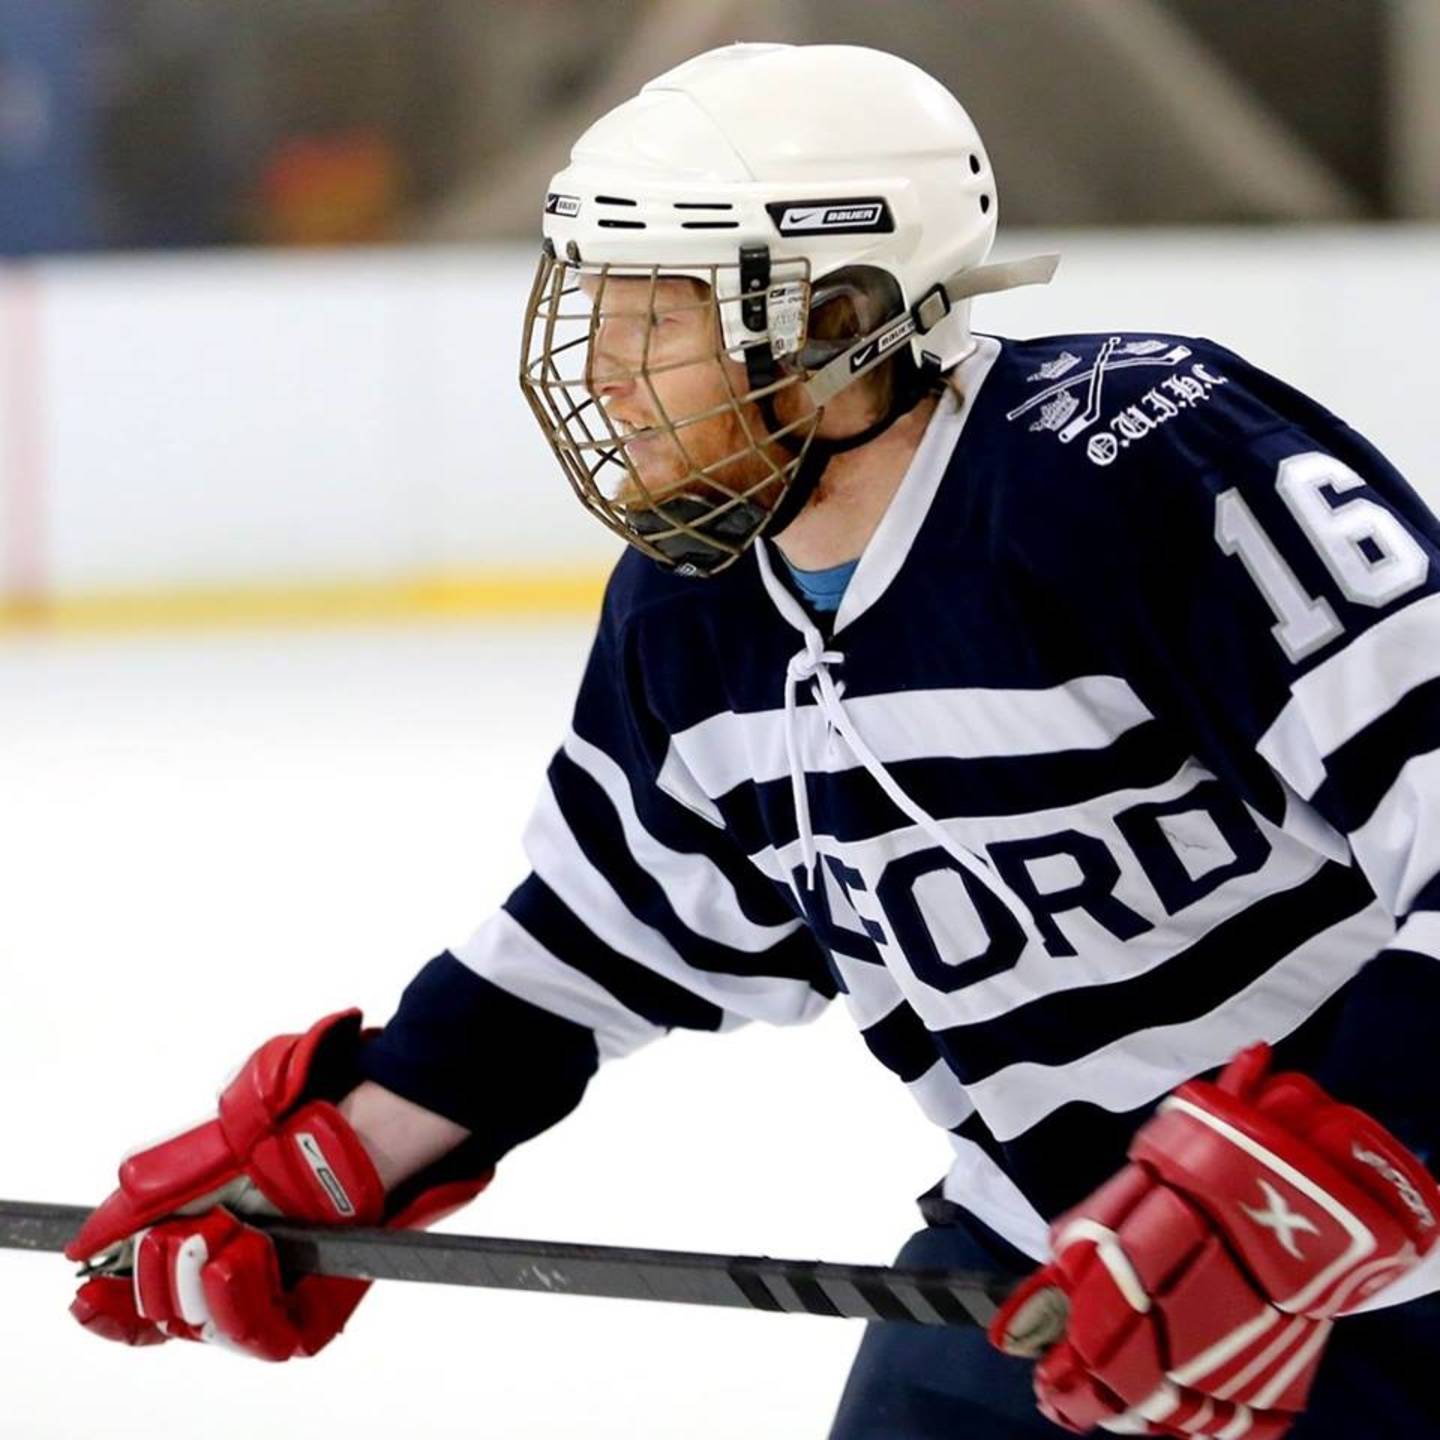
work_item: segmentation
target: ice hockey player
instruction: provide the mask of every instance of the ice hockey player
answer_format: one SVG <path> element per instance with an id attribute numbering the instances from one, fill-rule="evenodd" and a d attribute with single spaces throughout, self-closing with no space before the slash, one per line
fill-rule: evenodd
<path id="1" fill-rule="evenodd" d="M 902 1261 L 1008 1271 L 1020 1284 L 990 1334 L 907 1325 L 872 1326 L 840 1406 L 834 1440 L 1055 1435 L 1070 1430 L 1254 1440 L 1440 1436 L 1440 1302 L 1428 1256 L 1437 1240 L 1435 1023 L 1440 997 L 1440 528 L 1382 454 L 1321 406 L 1211 341 L 1144 331 L 1010 341 L 971 331 L 971 298 L 1049 276 L 1045 259 L 989 266 L 997 188 L 982 142 L 955 98 L 911 64 L 863 48 L 739 45 L 682 64 L 593 125 L 550 187 L 525 339 L 522 387 L 580 500 L 634 546 L 616 566 L 574 715 L 525 838 L 533 872 L 472 938 L 422 968 L 379 1034 L 348 1011 L 263 1045 L 221 1096 L 217 1120 L 133 1156 L 70 1252 L 102 1263 L 73 1306 L 83 1324 L 115 1339 L 216 1339 L 272 1360 L 315 1353 L 339 1331 L 365 1287 L 312 1277 L 284 1291 L 269 1242 L 242 1218 L 258 1206 L 335 1223 L 423 1224 L 477 1194 L 502 1155 L 571 1111 L 596 1067 L 672 1030 L 803 1021 L 840 993 L 870 1049 L 950 1139 L 954 1159 Z"/>

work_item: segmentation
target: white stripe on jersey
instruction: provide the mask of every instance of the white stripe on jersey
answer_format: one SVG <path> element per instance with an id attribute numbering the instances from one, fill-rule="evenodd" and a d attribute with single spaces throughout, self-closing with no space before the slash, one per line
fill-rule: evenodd
<path id="1" fill-rule="evenodd" d="M 1350 843 L 1373 888 L 1397 916 L 1407 913 L 1420 889 L 1440 872 L 1440 814 L 1433 797 L 1440 793 L 1440 751 L 1433 751 L 1408 760 L 1368 821 L 1350 834 Z"/>
<path id="2" fill-rule="evenodd" d="M 500 909 L 463 944 L 453 947 L 452 954 L 473 972 L 517 998 L 594 1031 L 600 1059 L 618 1058 L 667 1033 L 621 1005 L 606 989 L 541 946 L 508 912 Z"/>
<path id="3" fill-rule="evenodd" d="M 605 753 L 571 731 L 563 745 L 564 753 L 600 786 L 618 813 L 630 854 L 659 883 L 678 918 L 700 936 L 749 953 L 765 952 L 802 926 L 798 918 L 780 925 L 760 925 L 746 918 L 731 880 L 712 862 L 700 854 L 676 852 L 655 839 L 644 826 L 636 810 L 630 784 L 622 768 Z"/>
<path id="4" fill-rule="evenodd" d="M 981 759 L 1101 749 L 1153 716 L 1123 679 L 1096 674 L 1044 689 L 957 688 L 907 690 L 845 700 L 845 708 L 874 754 L 885 764 L 918 759 Z M 789 777 L 784 708 L 744 713 L 722 712 L 673 735 L 670 747 L 707 796 L 717 799 L 745 781 L 765 783 Z M 831 730 L 818 706 L 802 705 L 796 718 L 801 757 L 807 772 L 833 773 L 859 767 L 860 762 Z M 659 779 L 665 789 L 672 761 L 669 753 Z"/>
<path id="5" fill-rule="evenodd" d="M 1309 799 L 1326 777 L 1322 760 L 1387 712 L 1402 697 L 1417 686 L 1440 676 L 1440 650 L 1432 640 L 1440 618 L 1440 595 L 1430 595 L 1376 623 L 1339 652 L 1301 677 L 1291 688 L 1292 697 L 1258 743 L 1257 750 L 1302 797 Z"/>
<path id="6" fill-rule="evenodd" d="M 999 1141 L 1015 1138 L 1066 1102 L 1089 1102 L 1117 1114 L 1149 1103 L 1193 1075 L 1226 1062 L 1241 1048 L 1261 1038 L 1277 1042 L 1304 1021 L 1392 938 L 1395 922 L 1379 901 L 1310 938 L 1249 985 L 1203 1016 L 1185 1023 L 1136 1031 L 1069 1064 L 1049 1066 L 1020 1061 L 968 1086 L 969 1092 Z"/>
<path id="7" fill-rule="evenodd" d="M 552 790 L 546 786 L 524 833 L 525 849 L 535 872 L 594 934 L 613 949 L 698 996 L 737 1015 L 774 1024 L 803 1023 L 818 1015 L 827 1001 L 804 981 L 768 976 L 741 976 L 699 970 L 686 962 L 659 930 L 637 918 L 583 851 L 560 810 Z"/>
<path id="8" fill-rule="evenodd" d="M 1402 924 L 1392 943 L 1393 948 L 1410 949 L 1440 959 L 1440 915 L 1432 911 L 1421 911 L 1413 914 Z"/>
<path id="9" fill-rule="evenodd" d="M 929 1120 L 948 1131 L 961 1124 L 974 1113 L 976 1107 L 957 1078 L 944 1060 L 940 1059 L 917 1079 L 907 1083 L 906 1088 L 915 1099 Z"/>
<path id="10" fill-rule="evenodd" d="M 1005 1171 L 974 1141 L 953 1134 L 949 1137 L 955 1156 L 941 1188 L 943 1197 L 969 1211 L 1024 1253 L 1041 1262 L 1050 1259 L 1047 1223 Z"/>
<path id="11" fill-rule="evenodd" d="M 846 987 L 845 999 L 850 1016 L 858 1029 L 863 1031 L 892 1012 L 903 997 L 890 971 L 884 966 L 833 953 L 832 961 Z"/>
<path id="12" fill-rule="evenodd" d="M 656 779 L 656 788 L 717 829 L 725 830 L 725 821 L 722 812 L 703 791 L 672 745 L 667 747 L 666 761 Z"/>

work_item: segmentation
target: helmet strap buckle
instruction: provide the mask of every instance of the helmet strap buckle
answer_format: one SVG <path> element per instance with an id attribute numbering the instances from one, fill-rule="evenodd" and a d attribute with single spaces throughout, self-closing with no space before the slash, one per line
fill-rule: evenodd
<path id="1" fill-rule="evenodd" d="M 741 318 L 746 331 L 766 337 L 758 343 L 747 343 L 743 350 L 748 382 L 752 390 L 763 390 L 777 382 L 779 371 L 768 335 L 769 326 L 767 297 L 772 271 L 769 247 L 764 244 L 740 246 L 739 275 L 741 294 Z"/>
<path id="2" fill-rule="evenodd" d="M 910 313 L 915 323 L 917 333 L 924 334 L 936 326 L 951 312 L 952 304 L 951 299 L 943 283 L 936 283 L 917 300 L 911 307 Z"/>

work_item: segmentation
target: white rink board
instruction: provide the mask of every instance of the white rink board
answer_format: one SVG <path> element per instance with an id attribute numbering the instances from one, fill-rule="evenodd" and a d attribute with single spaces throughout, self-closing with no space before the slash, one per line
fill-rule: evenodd
<path id="1" fill-rule="evenodd" d="M 255 585 L 594 568 L 615 552 L 612 540 L 577 507 L 516 388 L 521 317 L 534 257 L 526 250 L 417 249 L 311 255 L 277 252 L 60 260 L 0 272 L 0 568 L 27 565 L 59 596 L 220 585 Z M 1312 393 L 1374 439 L 1433 502 L 1440 500 L 1440 462 L 1430 420 L 1434 337 L 1440 333 L 1440 229 L 1007 234 L 996 253 L 1013 256 L 1055 246 L 1065 257 L 1052 286 L 977 301 L 976 326 L 1018 336 L 1092 329 L 1157 329 L 1209 335 Z M 15 556 L 15 496 L 39 498 L 39 554 Z M 39 287 L 30 335 L 17 297 L 25 284 Z"/>

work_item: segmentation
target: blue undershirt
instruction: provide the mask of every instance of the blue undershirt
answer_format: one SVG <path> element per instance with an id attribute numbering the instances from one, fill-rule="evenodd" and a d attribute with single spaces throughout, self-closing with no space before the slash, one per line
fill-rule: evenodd
<path id="1" fill-rule="evenodd" d="M 838 610 L 849 582 L 858 564 L 858 559 L 820 570 L 804 570 L 798 568 L 785 559 L 785 564 L 804 600 L 813 610 L 823 613 L 832 613 Z"/>

